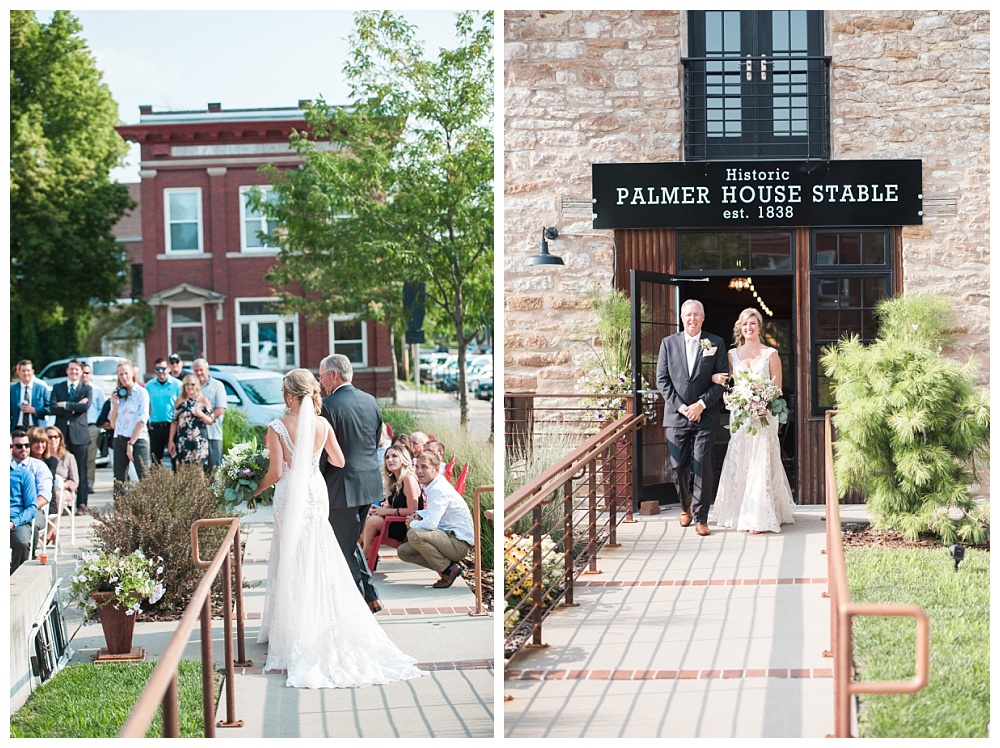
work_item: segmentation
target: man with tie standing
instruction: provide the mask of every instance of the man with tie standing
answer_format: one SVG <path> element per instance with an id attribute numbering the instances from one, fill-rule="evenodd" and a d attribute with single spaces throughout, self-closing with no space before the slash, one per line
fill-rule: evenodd
<path id="1" fill-rule="evenodd" d="M 723 386 L 712 381 L 714 373 L 728 373 L 728 361 L 724 341 L 717 336 L 702 331 L 705 314 L 701 301 L 690 299 L 682 305 L 681 314 L 684 330 L 661 340 L 656 373 L 657 386 L 664 399 L 664 421 L 671 465 L 676 475 L 676 486 L 681 506 L 680 525 L 687 528 L 694 520 L 696 533 L 700 536 L 711 535 L 707 525 L 709 508 L 714 488 L 714 472 L 711 460 L 711 450 L 719 423 L 718 403 L 723 393 Z"/>
<path id="2" fill-rule="evenodd" d="M 20 428 L 25 429 L 34 426 L 45 426 L 44 419 L 48 414 L 48 407 L 50 390 L 47 384 L 34 378 L 33 364 L 30 360 L 24 359 L 17 363 L 16 374 L 19 381 L 10 386 L 10 431 Z"/>
<path id="3" fill-rule="evenodd" d="M 92 387 L 81 380 L 82 364 L 74 359 L 67 364 L 67 380 L 54 385 L 51 401 L 50 412 L 56 416 L 56 426 L 65 434 L 67 449 L 76 459 L 79 476 L 76 512 L 79 516 L 86 512 L 89 493 L 89 481 L 87 459 L 87 452 L 91 437 L 87 416 L 93 396 Z"/>

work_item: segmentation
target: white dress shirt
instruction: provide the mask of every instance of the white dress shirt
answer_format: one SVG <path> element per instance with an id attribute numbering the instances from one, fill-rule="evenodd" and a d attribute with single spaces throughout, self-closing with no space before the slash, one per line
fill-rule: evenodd
<path id="1" fill-rule="evenodd" d="M 452 532 L 456 538 L 474 546 L 474 535 L 473 520 L 467 504 L 463 498 L 443 476 L 440 474 L 424 487 L 425 499 L 425 508 L 416 512 L 418 519 L 411 522 L 409 527 L 425 530 L 439 529 L 446 532 Z"/>

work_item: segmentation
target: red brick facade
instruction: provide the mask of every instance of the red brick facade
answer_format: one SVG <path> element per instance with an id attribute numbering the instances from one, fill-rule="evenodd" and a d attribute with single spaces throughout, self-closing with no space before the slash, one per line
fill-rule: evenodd
<path id="1" fill-rule="evenodd" d="M 140 107 L 140 124 L 121 126 L 117 131 L 127 140 L 141 144 L 139 200 L 141 208 L 132 214 L 141 217 L 141 242 L 128 245 L 131 263 L 141 264 L 142 295 L 154 308 L 157 323 L 145 340 L 145 370 L 150 370 L 156 357 L 178 350 L 189 361 L 195 349 L 212 363 L 252 363 L 281 371 L 300 366 L 316 370 L 321 359 L 332 352 L 360 353 L 360 345 L 347 344 L 351 351 L 335 349 L 328 322 L 307 324 L 302 314 L 280 317 L 259 305 L 278 298 L 263 276 L 275 262 L 275 251 L 246 245 L 242 228 L 245 216 L 241 188 L 268 185 L 258 169 L 269 162 L 281 168 L 294 168 L 302 162 L 288 146 L 290 131 L 307 129 L 301 109 L 264 109 L 224 111 L 215 103 L 205 111 L 154 113 L 151 107 Z M 355 385 L 381 398 L 392 395 L 392 372 L 389 333 L 383 325 L 365 323 L 366 355 L 363 361 L 355 361 Z M 197 206 L 200 212 L 194 219 L 188 211 Z M 250 227 L 246 236 L 256 235 Z"/>

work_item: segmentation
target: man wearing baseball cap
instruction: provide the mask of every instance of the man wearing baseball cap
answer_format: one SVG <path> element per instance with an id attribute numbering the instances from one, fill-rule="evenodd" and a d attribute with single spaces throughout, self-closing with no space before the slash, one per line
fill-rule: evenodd
<path id="1" fill-rule="evenodd" d="M 181 356 L 176 353 L 171 353 L 168 358 L 167 363 L 170 376 L 178 380 L 183 379 L 183 362 Z"/>

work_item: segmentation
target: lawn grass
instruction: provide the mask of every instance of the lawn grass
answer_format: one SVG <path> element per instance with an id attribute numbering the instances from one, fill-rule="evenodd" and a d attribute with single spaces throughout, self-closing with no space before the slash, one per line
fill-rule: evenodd
<path id="1" fill-rule="evenodd" d="M 989 552 L 969 548 L 957 572 L 947 549 L 896 549 L 852 548 L 846 550 L 848 578 L 853 602 L 909 603 L 922 607 L 930 621 L 930 673 L 927 687 L 912 695 L 878 695 L 862 694 L 858 717 L 860 738 L 985 738 L 990 717 L 990 583 Z M 913 677 L 916 627 L 911 618 L 854 618 L 853 637 L 856 674 L 860 681 L 907 680 Z"/>
<path id="2" fill-rule="evenodd" d="M 67 666 L 31 695 L 23 707 L 11 716 L 10 733 L 11 737 L 43 738 L 115 738 L 146 685 L 157 662 L 138 663 L 80 664 Z M 201 684 L 201 663 L 197 661 L 182 661 L 179 668 L 180 737 L 204 738 Z M 159 709 L 145 737 L 160 737 L 162 733 L 162 717 Z M 222 674 L 216 673 L 215 692 L 217 697 Z"/>

